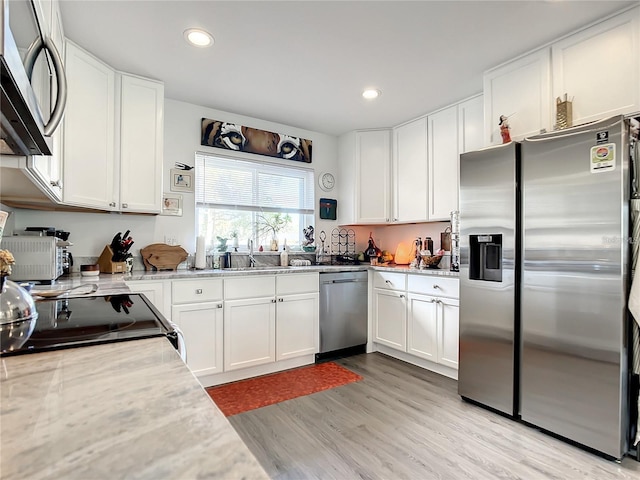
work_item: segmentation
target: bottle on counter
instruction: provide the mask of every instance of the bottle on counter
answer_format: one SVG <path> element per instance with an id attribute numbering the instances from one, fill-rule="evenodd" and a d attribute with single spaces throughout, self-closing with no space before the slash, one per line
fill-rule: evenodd
<path id="1" fill-rule="evenodd" d="M 280 255 L 280 265 L 283 266 L 288 266 L 289 264 L 289 258 L 288 248 L 286 244 L 286 240 L 285 238 L 283 250 Z"/>

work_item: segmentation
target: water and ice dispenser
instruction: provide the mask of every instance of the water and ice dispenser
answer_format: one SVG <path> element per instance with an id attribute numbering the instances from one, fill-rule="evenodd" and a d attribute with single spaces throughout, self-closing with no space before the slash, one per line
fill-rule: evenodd
<path id="1" fill-rule="evenodd" d="M 486 234 L 482 235 L 469 235 L 469 246 L 470 250 L 469 255 L 469 279 L 476 280 L 502 282 L 502 234 Z"/>

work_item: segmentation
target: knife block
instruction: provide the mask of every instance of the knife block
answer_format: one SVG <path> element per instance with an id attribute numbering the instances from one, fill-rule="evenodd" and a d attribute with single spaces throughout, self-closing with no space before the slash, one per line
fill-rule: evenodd
<path id="1" fill-rule="evenodd" d="M 126 262 L 116 262 L 112 261 L 113 254 L 113 250 L 107 245 L 103 250 L 97 262 L 100 268 L 100 273 L 126 273 Z"/>

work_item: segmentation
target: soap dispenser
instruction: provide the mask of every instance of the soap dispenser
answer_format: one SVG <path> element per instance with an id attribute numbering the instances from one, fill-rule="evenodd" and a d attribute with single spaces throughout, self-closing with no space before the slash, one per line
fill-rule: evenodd
<path id="1" fill-rule="evenodd" d="M 288 248 L 286 243 L 286 239 L 285 238 L 284 243 L 283 250 L 280 255 L 280 265 L 283 266 L 287 266 L 289 265 L 288 252 Z"/>

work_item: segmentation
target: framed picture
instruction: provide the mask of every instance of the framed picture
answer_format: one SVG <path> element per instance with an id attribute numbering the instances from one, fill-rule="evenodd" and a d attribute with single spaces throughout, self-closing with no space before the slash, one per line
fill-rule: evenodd
<path id="1" fill-rule="evenodd" d="M 162 215 L 182 216 L 182 195 L 170 193 L 164 193 L 162 201 Z"/>
<path id="2" fill-rule="evenodd" d="M 337 200 L 334 199 L 320 198 L 319 202 L 320 204 L 320 215 L 319 215 L 321 219 L 325 219 L 336 220 L 337 216 Z"/>
<path id="3" fill-rule="evenodd" d="M 194 171 L 192 170 L 171 169 L 170 186 L 170 191 L 189 192 L 194 192 Z"/>

